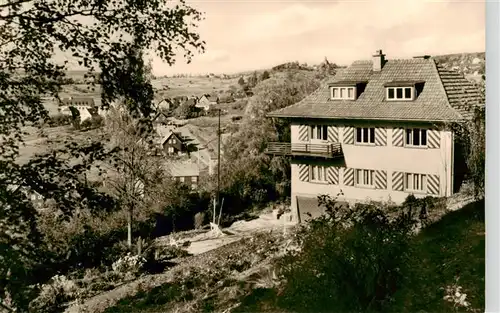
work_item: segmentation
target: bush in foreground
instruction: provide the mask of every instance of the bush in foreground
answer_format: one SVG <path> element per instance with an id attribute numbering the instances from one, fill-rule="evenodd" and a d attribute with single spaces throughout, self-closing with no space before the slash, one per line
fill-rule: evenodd
<path id="1" fill-rule="evenodd" d="M 278 262 L 279 275 L 285 282 L 278 301 L 280 306 L 302 312 L 383 312 L 391 303 L 394 295 L 405 279 L 405 266 L 411 258 L 410 239 L 415 221 L 407 211 L 402 210 L 398 216 L 389 218 L 387 213 L 375 205 L 358 206 L 355 210 L 348 208 L 336 208 L 334 199 L 323 197 L 319 201 L 326 206 L 328 214 L 310 222 L 298 235 L 300 250 L 289 253 Z"/>

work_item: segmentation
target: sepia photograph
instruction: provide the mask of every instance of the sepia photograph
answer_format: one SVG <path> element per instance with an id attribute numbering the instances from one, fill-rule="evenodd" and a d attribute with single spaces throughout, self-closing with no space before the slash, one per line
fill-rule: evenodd
<path id="1" fill-rule="evenodd" d="M 498 12 L 487 17 L 486 7 L 500 4 L 485 0 L 73 0 L 0 0 L 0 313 L 247 313 L 330 313 L 499 312 L 494 303 L 498 290 L 487 289 L 486 282 L 500 279 L 492 267 L 500 260 L 486 244 L 486 217 L 497 224 L 500 220 L 486 211 L 498 209 L 498 189 L 498 179 L 490 174 L 492 164 L 499 165 L 498 156 L 486 158 L 487 126 L 498 125 L 498 111 L 486 111 L 486 104 L 498 110 L 498 92 L 490 93 L 491 74 L 498 90 L 498 76 L 486 62 L 498 57 Z M 488 151 L 498 152 L 498 134 L 488 130 Z M 497 226 L 489 224 L 488 235 L 498 235 Z M 492 36 L 486 20 L 497 22 Z M 486 44 L 494 36 L 495 44 Z"/>

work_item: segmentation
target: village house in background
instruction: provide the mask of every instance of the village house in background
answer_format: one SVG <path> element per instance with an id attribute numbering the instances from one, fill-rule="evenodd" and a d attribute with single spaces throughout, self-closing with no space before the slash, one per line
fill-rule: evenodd
<path id="1" fill-rule="evenodd" d="M 180 155 L 188 152 L 186 144 L 185 144 L 181 134 L 174 132 L 170 131 L 170 133 L 163 138 L 160 143 L 161 148 L 163 153 L 167 155 Z"/>
<path id="2" fill-rule="evenodd" d="M 160 111 L 164 110 L 167 111 L 175 109 L 175 107 L 172 100 L 168 98 L 160 98 L 162 99 L 157 99 L 153 101 L 154 109 L 155 107 L 156 111 Z"/>
<path id="3" fill-rule="evenodd" d="M 219 99 L 217 95 L 215 94 L 204 94 L 197 102 L 196 107 L 204 110 L 207 111 L 212 107 L 217 105 L 219 103 Z"/>
<path id="4" fill-rule="evenodd" d="M 93 117 L 98 115 L 103 114 L 102 110 L 97 106 L 93 97 L 72 97 L 66 98 L 61 99 L 58 109 L 61 114 L 70 116 L 72 115 L 70 107 L 77 109 L 80 114 L 80 121 L 82 122 Z"/>
<path id="5" fill-rule="evenodd" d="M 170 122 L 169 117 L 169 116 L 162 111 L 157 111 L 157 113 L 155 113 L 152 119 L 152 123 L 155 125 L 166 125 Z"/>
<path id="6" fill-rule="evenodd" d="M 167 166 L 171 176 L 176 181 L 187 185 L 194 189 L 198 187 L 200 172 L 198 165 L 189 160 L 184 162 L 169 162 Z"/>
<path id="7" fill-rule="evenodd" d="M 458 191 L 464 178 L 465 164 L 462 149 L 455 139 L 455 135 L 447 125 L 451 122 L 460 121 L 471 117 L 475 106 L 484 105 L 484 101 L 478 89 L 457 72 L 440 67 L 432 57 L 425 56 L 402 60 L 387 60 L 381 50 L 377 51 L 370 61 L 356 61 L 346 69 L 339 71 L 332 82 L 325 84 L 297 104 L 272 112 L 268 116 L 274 118 L 286 118 L 291 120 L 291 142 L 273 142 L 268 145 L 267 153 L 273 155 L 287 155 L 292 157 L 292 178 L 291 195 L 293 216 L 298 223 L 309 213 L 314 217 L 322 213 L 322 209 L 318 207 L 316 197 L 321 194 L 340 195 L 339 201 L 356 202 L 368 200 L 402 203 L 410 193 L 417 197 L 432 196 L 449 196 Z"/>

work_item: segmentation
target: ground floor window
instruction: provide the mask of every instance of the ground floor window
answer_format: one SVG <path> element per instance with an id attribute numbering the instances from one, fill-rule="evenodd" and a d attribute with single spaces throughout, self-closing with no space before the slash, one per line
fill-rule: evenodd
<path id="1" fill-rule="evenodd" d="M 426 176 L 425 174 L 407 173 L 406 172 L 405 179 L 405 189 L 408 191 L 413 191 L 422 192 L 425 190 Z"/>
<path id="2" fill-rule="evenodd" d="M 366 187 L 373 187 L 374 185 L 373 178 L 374 174 L 374 170 L 362 169 L 356 169 L 356 185 Z"/>
<path id="3" fill-rule="evenodd" d="M 310 181 L 317 182 L 327 182 L 327 167 L 325 166 L 315 165 L 311 165 L 310 168 Z"/>

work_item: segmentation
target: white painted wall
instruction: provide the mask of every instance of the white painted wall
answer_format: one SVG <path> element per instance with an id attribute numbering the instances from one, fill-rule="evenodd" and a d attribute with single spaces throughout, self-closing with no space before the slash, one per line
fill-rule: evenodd
<path id="1" fill-rule="evenodd" d="M 384 201 L 390 200 L 397 203 L 402 203 L 410 193 L 392 190 L 392 171 L 439 175 L 441 180 L 440 187 L 440 196 L 451 196 L 453 188 L 452 184 L 453 154 L 453 135 L 450 130 L 440 130 L 441 143 L 439 149 L 413 148 L 392 146 L 392 130 L 397 125 L 371 125 L 364 123 L 348 124 L 352 126 L 386 127 L 387 131 L 387 146 L 368 146 L 344 144 L 343 139 L 344 125 L 335 124 L 339 129 L 339 139 L 342 144 L 345 164 L 341 164 L 337 161 L 327 161 L 331 165 L 353 168 L 380 170 L 386 170 L 388 178 L 386 190 L 382 190 L 345 186 L 343 182 L 343 173 L 340 169 L 340 185 L 334 185 L 299 181 L 298 175 L 298 164 L 294 163 L 291 167 L 292 173 L 292 207 L 296 214 L 296 196 L 316 196 L 320 194 L 329 194 L 335 197 L 341 189 L 344 195 L 338 200 L 353 201 L 363 201 L 367 200 Z M 299 124 L 291 124 L 291 137 L 292 143 L 300 143 L 298 138 Z M 418 127 L 423 125 L 402 124 L 398 127 Z M 305 162 L 311 164 L 317 161 L 308 158 Z M 425 197 L 425 194 L 415 194 L 416 197 Z"/>

